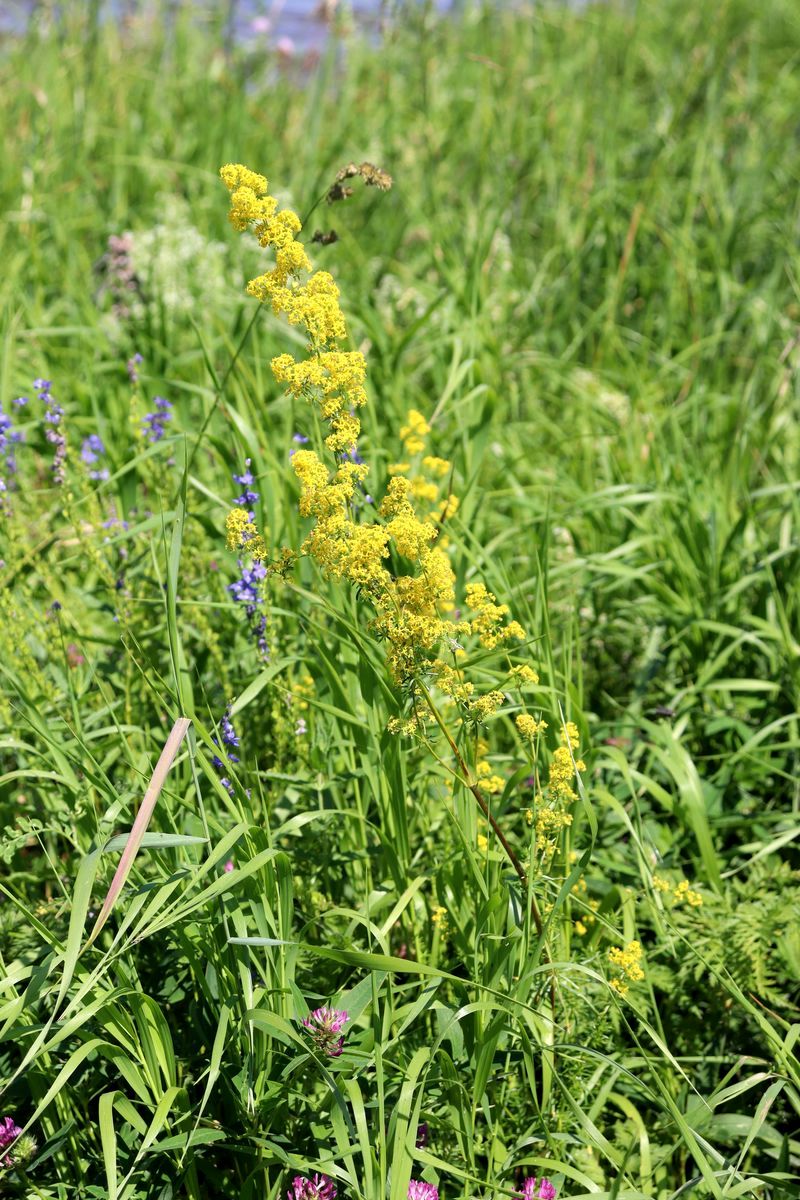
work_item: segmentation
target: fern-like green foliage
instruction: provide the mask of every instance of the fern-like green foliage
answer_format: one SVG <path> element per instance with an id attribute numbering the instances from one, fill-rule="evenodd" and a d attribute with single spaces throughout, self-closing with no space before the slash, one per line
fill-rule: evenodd
<path id="1" fill-rule="evenodd" d="M 692 994 L 700 984 L 705 988 L 719 976 L 730 975 L 744 992 L 760 1003 L 776 1009 L 787 1019 L 796 1019 L 800 1008 L 800 873 L 787 862 L 772 860 L 755 863 L 747 873 L 731 878 L 724 896 L 705 895 L 702 908 L 676 908 L 671 915 L 682 938 L 675 944 L 678 957 L 677 976 L 682 992 Z"/>

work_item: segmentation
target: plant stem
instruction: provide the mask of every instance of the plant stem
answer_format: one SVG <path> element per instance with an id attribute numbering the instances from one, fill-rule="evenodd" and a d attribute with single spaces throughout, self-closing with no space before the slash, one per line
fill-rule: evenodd
<path id="1" fill-rule="evenodd" d="M 468 767 L 465 761 L 424 684 L 420 684 L 420 689 L 428 707 L 447 740 L 458 765 L 462 781 L 474 796 L 483 814 L 499 841 L 524 888 L 529 889 L 529 878 L 522 863 L 491 812 L 485 797 L 476 782 L 471 781 Z M 543 924 L 535 897 L 531 891 L 530 896 L 531 916 L 539 936 L 543 934 Z"/>

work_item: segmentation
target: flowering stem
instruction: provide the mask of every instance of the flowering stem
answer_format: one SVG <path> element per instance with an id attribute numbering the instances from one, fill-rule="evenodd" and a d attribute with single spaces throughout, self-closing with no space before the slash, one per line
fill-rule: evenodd
<path id="1" fill-rule="evenodd" d="M 466 763 L 424 684 L 420 683 L 419 687 L 429 709 L 448 742 L 458 765 L 463 781 L 475 798 L 483 814 L 499 841 L 518 876 L 523 887 L 528 888 L 528 876 L 519 858 L 492 814 L 484 796 L 477 784 L 470 781 L 470 773 Z M 532 916 L 538 935 L 542 936 L 543 924 L 535 897 L 531 894 L 530 899 Z"/>

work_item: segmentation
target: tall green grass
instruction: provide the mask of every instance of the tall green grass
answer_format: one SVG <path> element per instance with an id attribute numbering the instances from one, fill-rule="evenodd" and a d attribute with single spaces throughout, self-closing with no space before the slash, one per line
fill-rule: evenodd
<path id="1" fill-rule="evenodd" d="M 1 403 L 24 433 L 12 518 L 2 518 L 0 813 L 5 830 L 0 923 L 1 1110 L 35 1135 L 40 1149 L 25 1169 L 0 1171 L 0 1186 L 21 1197 L 276 1197 L 298 1173 L 326 1172 L 346 1197 L 404 1199 L 409 1177 L 436 1183 L 444 1199 L 518 1192 L 523 1174 L 551 1177 L 563 1197 L 790 1197 L 800 1194 L 798 731 L 798 232 L 800 15 L 790 2 L 690 7 L 673 0 L 658 6 L 467 12 L 457 21 L 405 8 L 377 49 L 344 35 L 309 75 L 283 70 L 267 46 L 226 46 L 222 29 L 198 27 L 188 9 L 129 28 L 92 22 L 78 5 L 2 48 Z M 279 196 L 305 215 L 344 163 L 366 157 L 393 173 L 393 191 L 314 209 L 307 230 L 336 228 L 338 241 L 312 250 L 340 285 L 353 343 L 368 353 L 364 449 L 376 487 L 400 452 L 398 431 L 410 406 L 431 419 L 434 452 L 451 459 L 461 507 L 449 531 L 458 585 L 480 576 L 527 627 L 540 682 L 534 701 L 550 724 L 542 771 L 564 718 L 576 721 L 588 770 L 557 857 L 531 884 L 546 920 L 539 936 L 515 875 L 477 820 L 472 798 L 421 745 L 389 735 L 386 721 L 401 708 L 358 598 L 302 564 L 286 583 L 269 584 L 270 662 L 261 661 L 228 585 L 238 569 L 224 546 L 224 519 L 246 456 L 259 483 L 258 519 L 276 545 L 298 546 L 304 534 L 288 455 L 308 413 L 281 396 L 268 367 L 294 336 L 243 294 L 261 258 L 228 228 L 218 166 L 233 159 L 266 173 Z M 533 766 L 503 715 L 484 730 L 492 769 L 508 781 L 492 810 L 524 858 Z M 148 834 L 103 933 L 85 948 L 169 729 L 183 715 L 193 723 L 159 794 Z M 109 237 L 128 230 L 156 246 L 135 319 L 114 324 L 101 263 Z M 30 380 L 52 379 L 72 451 L 67 487 L 50 487 L 48 447 Z M 351 1014 L 342 1058 L 316 1055 L 299 1019 L 329 1002 Z M 621 999 L 609 989 L 608 948 L 637 939 L 644 945 L 645 980 Z M 213 762 L 227 705 L 242 742 L 227 791 Z M 109 481 L 94 483 L 80 465 L 80 440 L 96 431 L 106 445 Z M 157 393 L 175 404 L 165 440 L 152 445 L 138 433 Z M 671 905 L 653 876 L 698 889 L 703 906 Z M 134 387 L 124 365 L 135 351 L 145 359 Z M 174 307 L 170 279 L 189 301 Z"/>

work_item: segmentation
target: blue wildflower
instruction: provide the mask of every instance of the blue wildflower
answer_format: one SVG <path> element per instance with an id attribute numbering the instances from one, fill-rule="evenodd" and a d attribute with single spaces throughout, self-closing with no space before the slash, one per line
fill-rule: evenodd
<path id="1" fill-rule="evenodd" d="M 162 397 L 156 396 L 153 401 L 155 411 L 147 414 L 143 419 L 143 432 L 151 443 L 156 443 L 164 437 L 167 423 L 172 419 L 172 405 L 170 401 Z"/>
<path id="2" fill-rule="evenodd" d="M 64 483 L 67 448 L 66 438 L 61 426 L 64 409 L 55 399 L 50 390 L 52 384 L 50 380 L 39 378 L 33 381 L 33 387 L 37 391 L 39 400 L 45 404 L 45 422 L 48 427 L 45 431 L 45 436 L 48 442 L 54 446 L 54 456 L 52 466 L 52 472 L 54 483 L 59 486 Z"/>
<path id="3" fill-rule="evenodd" d="M 212 764 L 221 776 L 220 782 L 230 794 L 234 794 L 233 786 L 228 778 L 224 774 L 227 764 L 240 762 L 240 758 L 224 747 L 239 747 L 239 738 L 230 719 L 230 711 L 228 707 L 220 720 L 220 727 L 223 751 L 226 760 L 215 754 L 212 759 Z M 215 734 L 211 739 L 216 746 L 220 748 L 220 741 Z"/>
<path id="4" fill-rule="evenodd" d="M 253 491 L 251 486 L 254 482 L 254 477 L 249 469 L 251 461 L 248 457 L 245 461 L 245 471 L 240 475 L 232 474 L 233 480 L 245 489 L 242 495 L 236 498 L 234 502 L 238 505 L 243 506 L 248 506 L 255 503 L 259 499 L 260 493 Z M 250 520 L 254 519 L 251 513 Z"/>
<path id="5" fill-rule="evenodd" d="M 16 456 L 13 447 L 24 440 L 24 433 L 13 429 L 11 417 L 0 407 L 0 498 L 9 491 L 13 485 L 13 478 L 16 474 L 17 470 Z M 8 511 L 7 505 L 0 499 L 0 511 Z"/>
<path id="6" fill-rule="evenodd" d="M 258 606 L 261 602 L 260 583 L 267 575 L 266 565 L 262 562 L 255 562 L 248 566 L 241 558 L 238 562 L 240 573 L 239 578 L 227 586 L 236 601 L 250 607 Z M 248 611 L 248 616 L 252 615 Z"/>
<path id="7" fill-rule="evenodd" d="M 105 447 L 99 435 L 91 434 L 82 442 L 81 455 L 82 461 L 88 466 L 92 466 L 99 461 L 101 457 L 105 455 Z M 107 480 L 109 476 L 109 468 L 101 467 L 89 471 L 90 478 L 94 480 Z"/>

